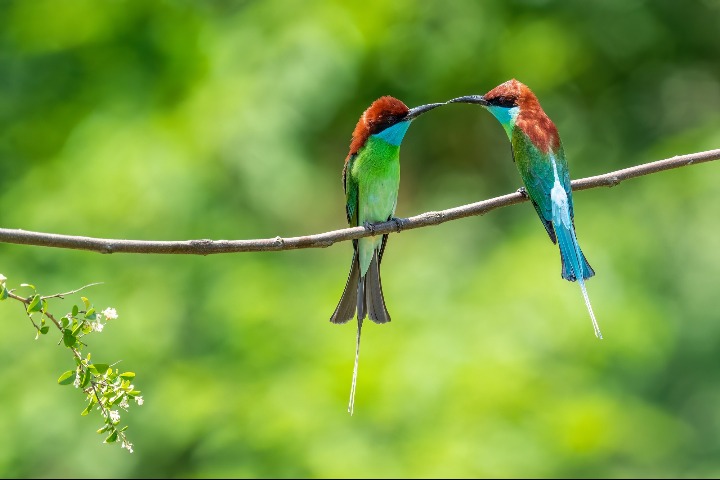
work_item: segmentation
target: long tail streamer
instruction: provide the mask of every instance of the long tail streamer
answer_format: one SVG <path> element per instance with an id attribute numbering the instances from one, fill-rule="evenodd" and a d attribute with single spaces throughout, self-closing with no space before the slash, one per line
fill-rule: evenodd
<path id="1" fill-rule="evenodd" d="M 591 318 L 595 334 L 598 339 L 603 338 L 594 314 L 587 292 L 584 280 L 587 274 L 592 275 L 591 271 L 585 271 L 586 262 L 578 243 L 570 214 L 567 195 L 559 182 L 557 171 L 555 168 L 555 183 L 551 191 L 552 209 L 552 220 L 561 254 L 564 264 L 570 268 L 581 288 L 585 303 Z"/>
<path id="2" fill-rule="evenodd" d="M 361 336 L 361 331 L 363 320 L 360 318 L 358 318 L 358 324 L 356 344 L 356 348 L 354 366 L 351 387 L 350 398 L 349 402 L 348 411 L 353 416 L 357 379 L 358 370 L 359 362 L 360 342 Z"/>

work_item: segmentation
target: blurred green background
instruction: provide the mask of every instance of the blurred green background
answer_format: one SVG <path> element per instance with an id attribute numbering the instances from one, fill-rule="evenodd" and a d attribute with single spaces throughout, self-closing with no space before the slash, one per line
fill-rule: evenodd
<path id="1" fill-rule="evenodd" d="M 86 293 L 98 307 L 115 306 L 120 316 L 89 344 L 96 361 L 122 360 L 122 369 L 135 371 L 146 404 L 124 415 L 136 453 L 100 443 L 98 418 L 81 417 L 81 394 L 55 381 L 73 362 L 52 335 L 37 341 L 19 306 L 0 304 L 3 332 L 0 353 L 0 477 L 245 477 L 720 476 L 720 224 L 719 165 L 710 163 L 630 180 L 617 187 L 576 193 L 576 224 L 581 245 L 598 274 L 587 286 L 606 340 L 596 340 L 578 286 L 561 280 L 559 255 L 528 204 L 391 237 L 383 264 L 383 287 L 393 323 L 364 329 L 355 416 L 347 414 L 356 325 L 332 326 L 328 321 L 344 287 L 352 249 L 347 241 L 326 249 L 200 257 L 115 255 L 0 244 L 0 270 L 13 286 L 29 281 L 48 294 L 99 281 L 106 282 Z M 720 145 L 720 1 L 397 1 L 393 1 L 0 1 L 0 226 L 97 237 L 168 240 L 260 238 L 318 233 L 346 226 L 340 174 L 354 125 L 364 109 L 379 95 L 392 94 L 412 106 L 485 91 L 513 76 L 532 87 L 561 132 L 573 179 Z M 403 145 L 399 217 L 452 207 L 510 192 L 521 186 L 503 130 L 490 115 L 471 105 L 450 105 L 415 121 Z"/>

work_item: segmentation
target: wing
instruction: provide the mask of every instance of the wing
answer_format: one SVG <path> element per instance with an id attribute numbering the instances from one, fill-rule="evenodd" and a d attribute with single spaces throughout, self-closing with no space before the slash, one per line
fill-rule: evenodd
<path id="1" fill-rule="evenodd" d="M 343 185 L 346 197 L 346 213 L 348 224 L 351 226 L 358 226 L 358 184 L 352 173 L 352 168 L 357 155 L 354 154 L 349 156 L 343 169 L 342 177 Z"/>
<path id="2" fill-rule="evenodd" d="M 542 152 L 533 145 L 525 134 L 519 129 L 515 129 L 511 140 L 516 164 L 523 180 L 526 191 L 551 240 L 556 244 L 556 236 L 552 224 L 552 205 L 550 193 L 554 183 L 554 173 L 552 163 L 549 155 Z M 560 171 L 560 161 L 556 160 Z M 567 173 L 567 168 L 563 168 L 564 172 Z M 558 171 L 562 178 L 562 173 Z"/>

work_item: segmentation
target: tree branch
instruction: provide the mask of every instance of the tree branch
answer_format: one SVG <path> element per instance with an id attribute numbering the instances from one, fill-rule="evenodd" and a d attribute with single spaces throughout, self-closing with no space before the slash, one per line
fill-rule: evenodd
<path id="1" fill-rule="evenodd" d="M 423 213 L 416 216 L 374 224 L 372 230 L 364 227 L 353 227 L 319 234 L 287 238 L 278 237 L 266 239 L 242 240 L 225 240 L 151 241 L 108 239 L 52 234 L 12 229 L 0 229 L 0 242 L 6 243 L 94 251 L 99 253 L 178 254 L 204 255 L 226 253 L 287 250 L 295 249 L 327 247 L 337 242 L 440 224 L 457 219 L 484 214 L 495 209 L 528 201 L 527 197 L 519 191 L 498 197 L 441 211 Z M 573 190 L 581 190 L 605 186 L 612 187 L 627 179 L 681 167 L 720 159 L 720 149 L 673 157 L 596 176 L 571 181 Z"/>

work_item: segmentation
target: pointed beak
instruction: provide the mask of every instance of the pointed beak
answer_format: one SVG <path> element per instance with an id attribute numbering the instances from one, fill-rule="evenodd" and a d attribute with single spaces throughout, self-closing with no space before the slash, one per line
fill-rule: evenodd
<path id="1" fill-rule="evenodd" d="M 478 104 L 484 106 L 488 106 L 489 104 L 482 95 L 471 95 L 467 96 L 459 97 L 448 101 L 447 103 L 465 103 Z"/>
<path id="2" fill-rule="evenodd" d="M 442 103 L 431 103 L 433 104 L 428 104 L 420 106 L 410 109 L 403 121 L 413 120 L 422 114 L 442 105 L 445 105 Z"/>

